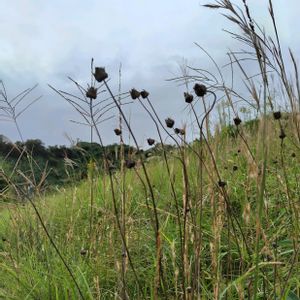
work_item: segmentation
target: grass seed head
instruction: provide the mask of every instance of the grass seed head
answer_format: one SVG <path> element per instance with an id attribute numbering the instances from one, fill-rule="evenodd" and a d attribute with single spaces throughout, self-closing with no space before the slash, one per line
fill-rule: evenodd
<path id="1" fill-rule="evenodd" d="M 195 93 L 198 97 L 202 97 L 207 93 L 207 89 L 205 85 L 196 83 L 194 86 L 194 89 Z"/>
<path id="2" fill-rule="evenodd" d="M 148 97 L 149 96 L 149 92 L 148 92 L 145 90 L 144 90 L 140 92 L 141 97 L 144 99 Z"/>
<path id="3" fill-rule="evenodd" d="M 191 103 L 193 100 L 193 95 L 186 92 L 184 92 L 184 96 L 186 104 L 187 103 Z"/>
<path id="4" fill-rule="evenodd" d="M 140 92 L 133 88 L 133 89 L 130 90 L 130 94 L 132 99 L 135 100 L 139 98 L 141 94 Z"/>
<path id="5" fill-rule="evenodd" d="M 87 97 L 91 99 L 96 99 L 97 97 L 97 89 L 93 87 L 91 87 L 87 90 L 86 94 L 86 98 Z"/>
<path id="6" fill-rule="evenodd" d="M 101 67 L 96 67 L 95 69 L 95 73 L 93 74 L 95 78 L 98 82 L 102 82 L 104 80 L 108 78 L 108 74 L 106 73 L 105 68 Z"/>
<path id="7" fill-rule="evenodd" d="M 169 128 L 173 128 L 173 127 L 175 123 L 176 122 L 172 119 L 170 118 L 166 118 L 168 119 L 165 119 L 166 126 Z"/>

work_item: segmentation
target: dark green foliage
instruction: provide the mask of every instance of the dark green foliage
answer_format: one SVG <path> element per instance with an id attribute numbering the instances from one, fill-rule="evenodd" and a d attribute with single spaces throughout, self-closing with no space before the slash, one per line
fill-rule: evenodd
<path id="1" fill-rule="evenodd" d="M 94 161 L 100 167 L 102 167 L 104 151 L 114 167 L 119 168 L 121 163 L 120 160 L 120 145 L 115 144 L 106 146 L 103 150 L 99 144 L 79 141 L 76 145 L 70 147 L 64 146 L 50 146 L 46 147 L 40 139 L 32 139 L 25 142 L 17 142 L 13 144 L 1 138 L 0 143 L 0 160 L 5 162 L 0 166 L 5 169 L 5 173 L 9 174 L 9 170 L 12 170 L 18 161 L 18 168 L 35 183 L 39 183 L 43 176 L 43 171 L 48 170 L 48 176 L 42 185 L 44 188 L 54 186 L 60 186 L 73 181 L 78 181 L 87 177 L 87 167 L 89 162 Z M 124 145 L 124 154 L 126 158 L 135 154 L 136 150 L 128 145 Z M 17 184 L 24 184 L 24 178 L 16 173 L 13 178 Z M 6 187 L 6 181 L 1 177 L 0 184 L 0 191 Z M 25 149 L 29 155 L 30 160 L 24 151 Z"/>

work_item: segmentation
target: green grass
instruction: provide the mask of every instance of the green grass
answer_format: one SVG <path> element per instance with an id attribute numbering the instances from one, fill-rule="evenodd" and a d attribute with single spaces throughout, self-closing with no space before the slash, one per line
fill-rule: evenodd
<path id="1" fill-rule="evenodd" d="M 224 201 L 222 196 L 210 178 L 205 175 L 203 185 L 203 219 L 201 229 L 198 222 L 191 220 L 198 215 L 198 165 L 197 158 L 191 150 L 187 150 L 187 163 L 190 181 L 190 215 L 188 219 L 189 245 L 189 261 L 192 266 L 195 258 L 195 232 L 201 230 L 203 241 L 200 254 L 202 268 L 200 282 L 202 299 L 214 299 L 217 292 L 221 299 L 238 299 L 251 293 L 255 271 L 254 253 L 255 247 L 256 201 L 257 175 L 252 174 L 250 158 L 240 138 L 232 138 L 217 134 L 211 142 L 221 176 L 227 183 L 226 188 L 232 208 L 232 213 L 239 221 L 251 252 L 252 256 L 248 255 L 239 230 L 236 243 L 233 228 L 228 220 Z M 95 199 L 92 237 L 89 233 L 90 204 L 89 200 L 90 182 L 84 182 L 77 186 L 69 187 L 45 198 L 41 197 L 34 200 L 51 235 L 70 267 L 86 299 L 112 299 L 120 290 L 120 278 L 122 255 L 122 242 L 116 225 L 108 177 L 99 177 L 94 184 Z M 258 290 L 259 299 L 279 299 L 282 292 L 286 295 L 291 291 L 299 294 L 300 284 L 299 256 L 295 251 L 299 250 L 299 233 L 295 213 L 299 211 L 299 196 L 300 152 L 288 140 L 284 149 L 284 167 L 286 171 L 288 183 L 288 192 L 280 160 L 274 164 L 275 157 L 280 157 L 280 141 L 276 132 L 269 131 L 268 144 L 269 148 L 262 221 L 262 231 L 259 243 L 259 267 Z M 0 298 L 9 299 L 78 299 L 78 293 L 70 277 L 49 241 L 29 203 L 1 208 L 0 237 Z M 150 216 L 153 211 L 150 203 L 147 209 L 144 188 L 134 170 L 129 170 L 126 174 L 126 239 L 133 263 L 139 279 L 139 287 L 127 262 L 126 281 L 126 289 L 130 299 L 140 299 L 143 293 L 149 298 L 153 298 L 153 291 L 156 263 L 155 239 Z M 169 182 L 163 158 L 153 162 L 148 162 L 147 167 L 154 189 L 161 229 L 164 281 L 164 292 L 169 299 L 181 297 L 180 267 L 181 263 L 176 210 L 171 195 Z M 168 154 L 178 200 L 182 202 L 183 190 L 181 166 L 175 154 Z M 255 150 L 257 136 L 248 137 L 249 146 Z M 116 185 L 116 198 L 120 200 L 120 191 Z M 205 153 L 206 163 L 211 164 L 209 154 Z M 116 172 L 114 182 L 119 183 L 120 177 Z M 85 255 L 80 254 L 82 249 L 88 250 Z M 237 166 L 237 170 L 233 172 L 233 166 Z M 139 174 L 141 169 L 137 167 Z"/>

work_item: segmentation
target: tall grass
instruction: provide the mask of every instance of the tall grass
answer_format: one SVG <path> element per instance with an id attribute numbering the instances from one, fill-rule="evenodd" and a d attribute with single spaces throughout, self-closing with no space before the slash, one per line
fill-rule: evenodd
<path id="1" fill-rule="evenodd" d="M 272 0 L 269 1 L 269 13 L 275 34 L 268 36 L 252 17 L 246 0 L 239 9 L 228 0 L 219 0 L 205 7 L 222 10 L 224 14 L 240 31 L 231 35 L 248 48 L 243 52 L 228 52 L 230 60 L 228 67 L 233 75 L 241 75 L 249 95 L 245 96 L 226 81 L 221 69 L 210 54 L 198 44 L 217 71 L 216 75 L 207 71 L 186 66 L 192 73 L 185 72 L 173 81 L 185 84 L 186 91 L 182 98 L 194 121 L 192 126 L 177 127 L 176 121 L 167 116 L 160 116 L 158 108 L 154 107 L 150 92 L 133 89 L 128 93 L 121 93 L 121 84 L 117 94 L 113 93 L 105 69 L 91 65 L 91 81 L 86 88 L 70 77 L 79 94 L 49 86 L 76 110 L 80 119 L 74 121 L 89 126 L 91 142 L 97 141 L 104 150 L 101 170 L 97 169 L 95 162 L 90 160 L 88 180 L 46 197 L 40 193 L 35 182 L 24 174 L 24 180 L 30 182 L 36 192 L 33 198 L 11 180 L 11 176 L 2 170 L 2 176 L 7 182 L 9 192 L 16 197 L 24 197 L 32 204 L 5 207 L 1 214 L 6 220 L 1 223 L 0 260 L 0 297 L 7 299 L 201 299 L 298 299 L 300 295 L 299 242 L 299 144 L 300 140 L 299 111 L 299 86 L 297 65 L 293 52 L 289 51 L 294 74 L 291 80 L 280 42 Z M 149 146 L 161 147 L 161 156 L 148 159 L 144 156 L 124 108 L 130 101 L 132 105 L 140 105 L 156 130 L 157 137 L 148 137 Z M 105 151 L 101 124 L 112 110 L 119 116 L 119 126 L 114 131 L 120 142 L 121 169 L 115 173 L 110 157 Z M 125 160 L 123 150 L 125 128 L 136 150 Z M 217 109 L 226 109 L 232 116 L 228 123 L 222 119 L 212 128 Z M 283 103 L 278 103 L 272 92 L 279 83 L 281 88 Z M 258 117 L 254 120 L 246 122 L 242 105 Z M 247 74 L 247 67 L 250 62 L 258 71 L 258 75 Z M 165 143 L 165 136 L 177 147 L 170 152 Z M 192 130 L 199 137 L 191 143 L 187 138 Z M 287 108 L 285 112 L 276 109 L 284 103 Z M 19 172 L 17 164 L 12 172 Z"/>

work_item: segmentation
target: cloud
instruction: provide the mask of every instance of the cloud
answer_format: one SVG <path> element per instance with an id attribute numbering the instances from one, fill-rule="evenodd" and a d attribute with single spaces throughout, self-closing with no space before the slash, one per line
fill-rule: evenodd
<path id="1" fill-rule="evenodd" d="M 239 45 L 221 30 L 232 26 L 218 12 L 201 7 L 206 1 L 154 0 L 150 1 L 141 0 L 123 1 L 119 0 L 103 1 L 90 0 L 86 1 L 74 0 L 59 1 L 3 0 L 3 9 L 0 13 L 0 34 L 1 38 L 0 59 L 1 66 L 0 79 L 4 80 L 12 96 L 36 82 L 40 83 L 38 93 L 43 95 L 43 99 L 24 115 L 21 120 L 25 138 L 40 138 L 48 144 L 57 144 L 68 143 L 65 134 L 88 140 L 89 134 L 87 130 L 69 122 L 75 115 L 71 108 L 48 88 L 47 82 L 60 89 L 72 92 L 76 90 L 66 78 L 70 76 L 86 85 L 90 79 L 89 67 L 91 57 L 95 57 L 95 64 L 106 67 L 110 74 L 113 90 L 118 91 L 118 67 L 122 61 L 122 90 L 127 91 L 133 87 L 149 89 L 151 96 L 162 117 L 174 116 L 181 125 L 186 118 L 182 96 L 184 87 L 178 87 L 172 82 L 166 82 L 165 79 L 179 75 L 178 62 L 185 56 L 191 65 L 211 69 L 212 64 L 193 42 L 197 42 L 206 48 L 222 66 L 226 60 L 226 51 L 230 48 L 235 49 Z M 290 45 L 299 50 L 296 37 L 299 20 L 296 14 L 300 7 L 298 0 L 290 0 L 288 6 L 284 0 L 278 0 L 274 6 L 278 16 L 279 32 L 285 46 Z M 155 134 L 153 126 L 140 108 L 135 105 L 126 107 L 142 144 L 147 132 L 151 135 Z M 257 19 L 269 29 L 270 21 L 266 22 L 266 2 L 256 1 L 250 4 L 251 10 Z M 114 120 L 100 127 L 107 142 L 116 141 L 111 129 L 118 124 Z M 18 138 L 11 124 L 1 124 L 2 133 L 14 140 Z"/>

